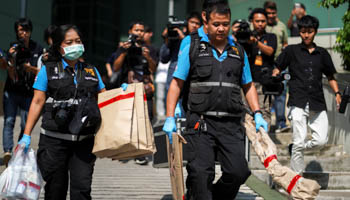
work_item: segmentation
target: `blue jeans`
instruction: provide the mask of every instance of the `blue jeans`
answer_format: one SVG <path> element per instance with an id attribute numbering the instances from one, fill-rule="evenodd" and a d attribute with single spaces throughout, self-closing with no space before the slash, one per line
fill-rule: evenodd
<path id="1" fill-rule="evenodd" d="M 29 109 L 31 103 L 32 97 L 24 96 L 17 93 L 12 92 L 4 91 L 4 103 L 3 107 L 4 111 L 4 116 L 3 139 L 3 146 L 4 152 L 12 152 L 13 146 L 14 146 L 13 137 L 13 131 L 15 123 L 17 112 L 20 109 L 21 125 L 20 123 L 21 130 L 20 134 L 19 139 L 22 137 Z"/>
<path id="2" fill-rule="evenodd" d="M 281 126 L 285 126 L 286 121 L 285 112 L 286 93 L 286 88 L 285 88 L 282 94 L 278 96 L 276 95 L 275 94 L 275 98 L 273 106 L 275 110 L 276 116 L 276 124 L 277 128 L 280 128 Z"/>

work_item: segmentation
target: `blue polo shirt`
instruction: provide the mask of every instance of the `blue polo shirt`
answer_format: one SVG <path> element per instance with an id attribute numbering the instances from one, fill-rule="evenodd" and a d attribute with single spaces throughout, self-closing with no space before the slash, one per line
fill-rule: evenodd
<path id="1" fill-rule="evenodd" d="M 183 80 L 187 79 L 190 67 L 190 58 L 189 54 L 191 41 L 191 37 L 190 36 L 186 36 L 182 41 L 180 47 L 178 58 L 177 68 L 174 73 L 173 77 Z M 243 86 L 244 85 L 249 83 L 252 82 L 252 78 L 251 74 L 250 67 L 247 55 L 245 52 L 244 59 L 244 65 L 241 82 Z M 216 59 L 220 62 L 224 61 L 227 57 L 227 50 L 226 50 L 222 53 L 220 57 L 218 55 L 216 51 L 217 50 L 212 49 L 213 54 L 215 58 Z M 203 27 L 203 26 L 198 29 L 198 34 L 201 39 L 201 41 L 208 42 L 209 42 L 209 40 L 208 35 L 204 32 Z M 232 46 L 236 46 L 236 45 L 232 37 L 228 37 L 228 43 Z"/>
<path id="2" fill-rule="evenodd" d="M 47 91 L 48 80 L 47 77 L 46 67 L 47 66 L 43 65 L 36 77 L 33 87 L 34 89 L 39 90 L 45 92 Z M 96 73 L 99 81 L 98 86 L 98 91 L 99 91 L 105 88 L 105 86 L 97 69 L 95 68 Z M 68 65 L 64 60 L 63 58 L 62 61 L 63 67 L 65 70 Z M 74 82 L 76 85 L 76 76 L 74 76 Z M 77 63 L 75 66 L 76 72 L 77 70 Z"/>

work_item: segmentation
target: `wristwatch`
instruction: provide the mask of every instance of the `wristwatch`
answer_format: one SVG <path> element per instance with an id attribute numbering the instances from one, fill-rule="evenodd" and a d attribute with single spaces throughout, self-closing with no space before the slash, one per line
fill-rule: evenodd
<path id="1" fill-rule="evenodd" d="M 342 95 L 340 91 L 336 91 L 338 92 L 335 92 L 335 95 L 336 97 L 338 93 L 340 96 Z"/>
<path id="2" fill-rule="evenodd" d="M 258 113 L 263 114 L 261 110 L 258 110 L 254 111 L 254 117 L 256 113 Z"/>

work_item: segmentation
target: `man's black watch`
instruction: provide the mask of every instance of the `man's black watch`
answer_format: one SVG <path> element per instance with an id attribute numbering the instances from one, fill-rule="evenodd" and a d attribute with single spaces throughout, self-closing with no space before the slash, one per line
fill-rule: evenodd
<path id="1" fill-rule="evenodd" d="M 335 93 L 335 95 L 336 97 L 338 93 L 340 96 L 342 95 L 340 91 L 339 91 Z"/>
<path id="2" fill-rule="evenodd" d="M 261 110 L 258 110 L 254 111 L 254 117 L 256 113 L 258 113 L 263 114 Z"/>

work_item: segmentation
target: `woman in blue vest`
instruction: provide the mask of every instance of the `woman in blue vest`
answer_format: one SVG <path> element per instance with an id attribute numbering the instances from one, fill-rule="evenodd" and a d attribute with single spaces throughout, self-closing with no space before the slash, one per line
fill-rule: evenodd
<path id="1" fill-rule="evenodd" d="M 42 124 L 37 159 L 39 167 L 43 177 L 46 182 L 45 189 L 45 199 L 66 199 L 68 184 L 70 187 L 70 199 L 75 200 L 91 199 L 91 187 L 93 170 L 96 157 L 91 153 L 94 142 L 94 135 L 101 119 L 97 103 L 97 93 L 105 91 L 105 86 L 102 81 L 99 73 L 96 68 L 79 60 L 84 52 L 84 46 L 81 39 L 81 34 L 75 25 L 61 25 L 53 34 L 53 44 L 50 51 L 48 60 L 37 75 L 34 85 L 34 96 L 30 108 L 24 134 L 19 143 L 24 143 L 28 149 L 30 143 L 32 130 L 42 112 Z"/>

